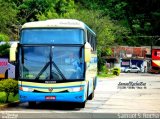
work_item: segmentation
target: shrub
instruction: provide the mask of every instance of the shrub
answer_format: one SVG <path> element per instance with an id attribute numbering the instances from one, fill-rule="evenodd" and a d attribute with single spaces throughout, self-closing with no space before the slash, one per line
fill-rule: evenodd
<path id="1" fill-rule="evenodd" d="M 120 72 L 121 72 L 120 68 L 114 67 L 112 71 L 113 74 L 119 76 Z"/>
<path id="2" fill-rule="evenodd" d="M 4 79 L 0 81 L 0 92 L 5 92 L 6 96 L 6 101 L 4 102 L 8 102 L 8 98 L 10 94 L 13 94 L 13 96 L 17 96 L 16 95 L 18 92 L 18 81 L 17 81 L 13 79 Z"/>
<path id="3" fill-rule="evenodd" d="M 108 74 L 109 71 L 107 67 L 106 66 L 105 64 L 102 68 L 102 72 L 105 74 Z"/>
<path id="4" fill-rule="evenodd" d="M 0 45 L 0 57 L 9 57 L 9 51 L 10 45 L 7 43 Z"/>

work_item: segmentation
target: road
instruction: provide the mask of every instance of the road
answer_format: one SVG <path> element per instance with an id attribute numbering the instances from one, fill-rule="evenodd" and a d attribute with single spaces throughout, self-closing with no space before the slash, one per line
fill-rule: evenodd
<path id="1" fill-rule="evenodd" d="M 122 73 L 118 76 L 113 78 L 99 78 L 98 85 L 95 92 L 95 98 L 92 100 L 87 101 L 86 106 L 86 108 L 82 109 L 78 108 L 72 103 L 40 103 L 34 108 L 28 108 L 27 103 L 22 103 L 15 107 L 10 107 L 5 109 L 1 111 L 0 116 L 4 118 L 5 116 L 17 118 L 72 118 L 119 118 L 127 115 L 119 115 L 124 113 L 126 114 L 130 114 L 126 116 L 136 116 L 138 119 L 138 116 L 144 118 L 148 116 L 160 117 L 160 76 L 159 74 L 153 75 L 155 74 L 139 73 Z M 152 113 L 154 115 L 144 115 L 148 113 Z M 131 113 L 135 114 L 136 115 L 131 115 Z"/>

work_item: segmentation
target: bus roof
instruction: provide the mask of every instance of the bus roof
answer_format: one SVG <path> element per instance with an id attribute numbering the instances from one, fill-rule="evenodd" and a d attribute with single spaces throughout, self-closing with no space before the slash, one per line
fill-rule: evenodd
<path id="1" fill-rule="evenodd" d="M 89 30 L 89 31 L 95 35 L 95 33 L 84 23 L 78 20 L 72 19 L 51 19 L 49 20 L 41 21 L 37 21 L 25 23 L 22 27 L 22 29 L 27 28 L 80 28 Z"/>

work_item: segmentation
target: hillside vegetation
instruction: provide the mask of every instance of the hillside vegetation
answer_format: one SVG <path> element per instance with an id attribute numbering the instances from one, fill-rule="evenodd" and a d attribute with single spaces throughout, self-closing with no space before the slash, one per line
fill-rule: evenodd
<path id="1" fill-rule="evenodd" d="M 84 22 L 96 32 L 97 36 L 97 41 L 99 61 L 100 65 L 103 61 L 100 57 L 104 55 L 109 55 L 112 53 L 109 46 L 116 45 L 127 45 L 132 46 L 151 45 L 152 41 L 159 38 L 160 32 L 159 26 L 160 26 L 160 0 L 0 0 L 0 36 L 5 36 L 1 41 L 6 40 L 9 36 L 9 39 L 14 40 L 18 40 L 20 26 L 27 22 L 41 20 L 60 18 L 69 18 L 76 19 L 80 20 Z M 160 43 L 157 42 L 156 46 Z"/>

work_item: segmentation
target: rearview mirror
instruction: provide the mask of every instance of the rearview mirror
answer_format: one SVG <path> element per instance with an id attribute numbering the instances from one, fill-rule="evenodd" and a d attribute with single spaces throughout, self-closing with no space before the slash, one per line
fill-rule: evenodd
<path id="1" fill-rule="evenodd" d="M 10 48 L 10 58 L 9 58 L 11 62 L 16 61 L 16 54 L 18 43 L 13 43 Z"/>
<path id="2" fill-rule="evenodd" d="M 87 42 L 86 41 L 85 48 L 85 62 L 90 62 L 91 60 L 91 49 L 92 49 L 91 45 Z"/>

